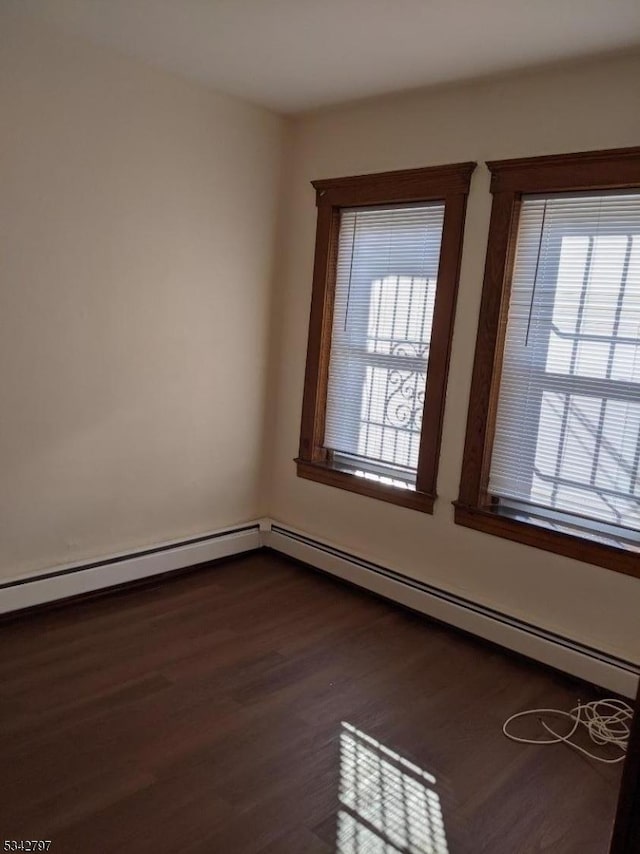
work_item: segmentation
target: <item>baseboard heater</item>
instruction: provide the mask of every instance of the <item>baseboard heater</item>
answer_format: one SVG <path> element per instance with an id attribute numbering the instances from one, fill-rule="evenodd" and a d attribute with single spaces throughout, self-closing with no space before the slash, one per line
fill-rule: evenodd
<path id="1" fill-rule="evenodd" d="M 0 581 L 0 613 L 17 611 L 56 600 L 61 600 L 250 551 L 266 546 L 414 610 L 597 685 L 628 697 L 636 696 L 640 666 L 485 606 L 351 554 L 333 545 L 267 519 L 263 519 L 191 538 L 164 542 L 149 548 L 113 555 L 89 562 L 79 562 Z"/>
<path id="2" fill-rule="evenodd" d="M 234 527 L 222 529 L 192 538 L 164 542 L 148 548 L 125 553 L 120 553 L 89 562 L 79 562 L 20 576 L 0 583 L 0 613 L 20 610 L 53 601 L 72 597 L 127 583 L 260 548 L 262 544 L 261 531 L 264 523 L 256 521 Z"/>
<path id="3" fill-rule="evenodd" d="M 348 553 L 334 546 L 317 540 L 305 534 L 272 522 L 270 528 L 263 536 L 263 543 L 273 549 L 434 618 L 587 681 L 628 697 L 636 696 L 640 666 L 508 615 Z"/>

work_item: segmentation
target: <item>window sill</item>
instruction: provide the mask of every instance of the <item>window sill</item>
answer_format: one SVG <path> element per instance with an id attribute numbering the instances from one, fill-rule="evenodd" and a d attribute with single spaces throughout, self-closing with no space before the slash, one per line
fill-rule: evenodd
<path id="1" fill-rule="evenodd" d="M 640 577 L 640 551 L 627 542 L 595 533 L 593 539 L 583 531 L 576 528 L 575 532 L 556 530 L 539 517 L 520 515 L 519 519 L 486 509 L 464 505 L 459 502 L 454 502 L 455 512 L 455 523 L 467 527 L 537 548 L 579 560 L 635 577 Z"/>
<path id="2" fill-rule="evenodd" d="M 311 462 L 296 458 L 297 476 L 376 499 L 433 515 L 435 496 L 422 492 L 396 487 L 373 481 L 321 462 Z"/>

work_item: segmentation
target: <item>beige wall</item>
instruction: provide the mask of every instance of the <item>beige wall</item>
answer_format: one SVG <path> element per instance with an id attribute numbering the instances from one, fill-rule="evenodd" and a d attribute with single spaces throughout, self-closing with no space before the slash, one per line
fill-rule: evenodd
<path id="1" fill-rule="evenodd" d="M 254 518 L 260 511 L 257 484 L 262 439 L 269 296 L 283 122 L 265 111 L 211 92 L 79 40 L 0 14 L 0 567 L 2 577 L 200 532 Z"/>
<path id="2" fill-rule="evenodd" d="M 383 564 L 617 654 L 639 661 L 640 583 L 636 580 L 452 525 L 451 501 L 457 494 L 490 205 L 485 159 L 638 144 L 640 140 L 640 56 L 612 59 L 564 69 L 377 100 L 298 118 L 287 141 L 285 184 L 278 183 L 285 124 L 273 115 L 83 42 L 0 15 L 0 471 L 0 577 L 231 525 L 264 513 Z M 292 460 L 297 451 L 316 216 L 310 179 L 478 159 L 470 198 L 439 477 L 439 499 L 432 517 L 296 478 Z M 278 239 L 275 234 L 280 186 L 286 191 Z M 273 249 L 277 247 L 276 292 L 271 294 Z"/>
<path id="3" fill-rule="evenodd" d="M 490 207 L 487 171 L 483 160 L 633 145 L 640 143 L 640 57 L 626 57 L 495 81 L 383 99 L 309 115 L 297 121 L 288 185 L 289 203 L 283 230 L 283 259 L 273 314 L 272 415 L 270 426 L 272 465 L 265 482 L 271 516 L 399 571 L 606 650 L 640 662 L 640 581 L 454 525 L 451 501 L 457 496 Z M 438 483 L 439 497 L 433 517 L 297 478 L 292 460 L 297 452 L 311 283 L 315 221 L 314 196 L 310 179 L 464 161 L 478 160 L 470 197 Z"/>

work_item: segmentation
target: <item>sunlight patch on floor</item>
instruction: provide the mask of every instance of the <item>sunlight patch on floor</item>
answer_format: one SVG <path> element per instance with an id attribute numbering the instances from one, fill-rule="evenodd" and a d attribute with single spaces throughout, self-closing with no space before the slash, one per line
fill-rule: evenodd
<path id="1" fill-rule="evenodd" d="M 340 737 L 340 802 L 342 807 L 338 814 L 336 854 L 448 854 L 443 816 L 439 798 L 434 788 L 436 781 L 432 775 L 348 723 L 343 722 Z"/>

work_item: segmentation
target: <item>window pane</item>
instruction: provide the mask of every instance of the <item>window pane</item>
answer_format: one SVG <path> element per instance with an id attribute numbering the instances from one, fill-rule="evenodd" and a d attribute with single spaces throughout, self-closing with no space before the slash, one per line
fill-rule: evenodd
<path id="1" fill-rule="evenodd" d="M 639 460 L 640 456 L 640 193 L 604 193 L 525 198 L 522 206 L 510 300 L 489 489 L 495 495 L 630 528 L 640 528 Z"/>
<path id="2" fill-rule="evenodd" d="M 367 461 L 387 467 L 403 480 L 415 480 L 425 394 L 426 378 L 445 205 L 438 203 L 386 208 L 344 210 L 341 215 L 325 432 L 325 446 L 339 454 L 357 457 L 361 466 L 366 469 Z"/>

